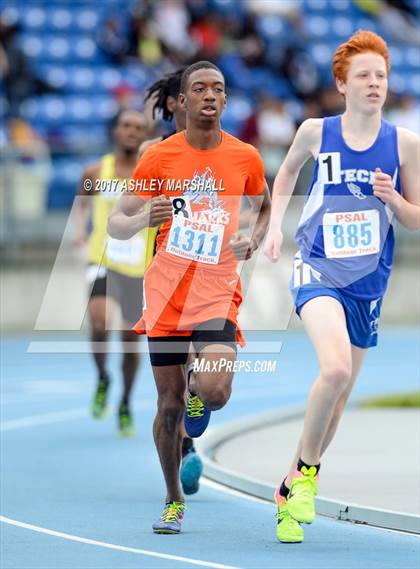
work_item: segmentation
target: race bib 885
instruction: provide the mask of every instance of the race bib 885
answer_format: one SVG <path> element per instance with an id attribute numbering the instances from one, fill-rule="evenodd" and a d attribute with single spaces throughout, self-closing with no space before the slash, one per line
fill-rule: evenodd
<path id="1" fill-rule="evenodd" d="M 341 258 L 377 254 L 380 250 L 380 241 L 379 212 L 376 210 L 364 210 L 366 211 L 348 212 L 325 213 L 323 217 L 323 231 L 325 256 L 328 258 Z"/>

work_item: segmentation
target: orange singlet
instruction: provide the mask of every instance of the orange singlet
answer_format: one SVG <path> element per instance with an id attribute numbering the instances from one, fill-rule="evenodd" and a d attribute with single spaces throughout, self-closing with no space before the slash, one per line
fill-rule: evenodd
<path id="1" fill-rule="evenodd" d="M 222 139 L 218 147 L 208 150 L 198 150 L 188 143 L 184 132 L 176 134 L 147 150 L 140 160 L 134 173 L 131 189 L 144 200 L 160 195 L 165 195 L 171 199 L 173 207 L 173 217 L 161 226 L 157 241 L 157 252 L 144 277 L 144 308 L 142 317 L 133 329 L 140 334 L 145 333 L 150 337 L 190 335 L 193 328 L 208 320 L 216 318 L 229 319 L 237 328 L 237 341 L 243 346 L 243 339 L 237 323 L 238 310 L 242 300 L 240 280 L 236 270 L 238 262 L 229 245 L 232 235 L 238 231 L 241 197 L 245 195 L 259 195 L 264 191 L 265 185 L 263 162 L 257 150 L 253 147 L 222 131 Z"/>

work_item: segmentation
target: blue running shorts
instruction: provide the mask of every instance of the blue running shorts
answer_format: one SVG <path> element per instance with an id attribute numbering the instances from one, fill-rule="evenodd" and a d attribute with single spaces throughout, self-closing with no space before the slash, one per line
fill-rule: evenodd
<path id="1" fill-rule="evenodd" d="M 290 289 L 294 300 L 297 315 L 300 317 L 300 312 L 305 303 L 314 298 L 322 296 L 329 296 L 338 300 L 343 307 L 346 316 L 347 328 L 352 346 L 353 345 L 360 348 L 368 348 L 376 346 L 378 342 L 378 326 L 382 302 L 382 298 L 371 300 L 361 300 L 352 298 L 341 293 L 340 289 L 331 287 L 324 286 L 318 281 L 313 282 L 316 279 L 308 278 L 309 282 L 303 284 L 299 283 L 293 274 L 290 285 Z"/>

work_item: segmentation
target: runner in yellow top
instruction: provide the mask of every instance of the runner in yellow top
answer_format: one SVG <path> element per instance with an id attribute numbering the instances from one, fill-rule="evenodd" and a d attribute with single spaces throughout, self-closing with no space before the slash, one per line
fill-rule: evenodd
<path id="1" fill-rule="evenodd" d="M 127 241 L 120 241 L 109 237 L 106 229 L 108 217 L 124 189 L 124 181 L 130 178 L 136 165 L 138 149 L 146 137 L 146 121 L 143 115 L 135 111 L 123 111 L 117 118 L 113 132 L 116 144 L 115 152 L 104 156 L 100 161 L 87 167 L 83 175 L 75 210 L 75 245 L 88 244 L 88 261 L 87 278 L 90 289 L 89 314 L 91 329 L 92 352 L 98 373 L 98 381 L 91 409 L 94 418 L 99 419 L 106 415 L 110 377 L 107 367 L 107 343 L 110 327 L 110 319 L 115 311 L 116 304 L 120 304 L 122 319 L 121 339 L 123 343 L 122 373 L 123 377 L 123 391 L 118 413 L 119 433 L 128 437 L 135 433 L 129 403 L 139 362 L 139 356 L 135 342 L 137 337 L 131 330 L 142 307 L 143 273 L 153 254 L 155 229 L 141 231 Z M 89 225 L 93 228 L 89 234 Z"/>

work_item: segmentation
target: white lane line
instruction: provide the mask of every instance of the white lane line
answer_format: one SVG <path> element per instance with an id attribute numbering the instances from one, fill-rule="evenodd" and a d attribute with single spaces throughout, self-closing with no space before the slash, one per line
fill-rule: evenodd
<path id="1" fill-rule="evenodd" d="M 21 418 L 8 420 L 0 422 L 0 432 L 8 431 L 36 426 L 73 420 L 80 418 L 85 418 L 89 417 L 89 413 L 85 406 L 82 408 L 77 408 L 56 412 L 42 414 Z M 141 400 L 133 403 L 133 409 L 152 409 L 156 404 L 156 400 L 152 399 L 147 400 Z M 114 411 L 111 407 L 110 412 Z"/>
<path id="2" fill-rule="evenodd" d="M 270 505 L 274 506 L 274 500 L 270 502 L 261 498 L 248 494 L 214 481 L 210 479 L 204 475 L 200 480 L 200 485 L 206 486 L 215 490 L 246 500 L 266 505 Z"/>
<path id="3" fill-rule="evenodd" d="M 30 416 L 22 418 L 7 420 L 0 423 L 0 431 L 2 432 L 48 424 L 62 422 L 88 416 L 88 411 L 84 408 L 78 408 L 62 411 Z"/>
<path id="4" fill-rule="evenodd" d="M 25 523 L 0 515 L 0 522 L 14 526 L 57 537 L 72 541 L 96 546 L 119 551 L 163 559 L 182 562 L 194 565 L 216 569 L 239 569 L 238 567 L 216 563 L 180 556 L 168 554 L 147 550 L 129 547 L 95 540 L 89 539 L 74 535 L 56 531 Z"/>

